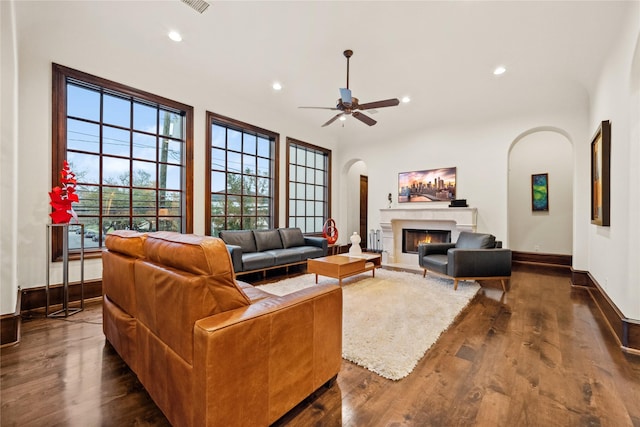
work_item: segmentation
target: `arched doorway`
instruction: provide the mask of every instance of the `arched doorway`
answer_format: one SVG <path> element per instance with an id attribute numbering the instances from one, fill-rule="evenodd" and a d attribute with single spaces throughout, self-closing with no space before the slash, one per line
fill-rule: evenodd
<path id="1" fill-rule="evenodd" d="M 508 247 L 517 252 L 536 252 L 547 254 L 571 255 L 573 251 L 573 147 L 567 133 L 559 128 L 541 127 L 524 132 L 513 142 L 509 151 L 508 193 Z M 548 174 L 548 211 L 533 210 L 532 201 L 532 175 Z"/>

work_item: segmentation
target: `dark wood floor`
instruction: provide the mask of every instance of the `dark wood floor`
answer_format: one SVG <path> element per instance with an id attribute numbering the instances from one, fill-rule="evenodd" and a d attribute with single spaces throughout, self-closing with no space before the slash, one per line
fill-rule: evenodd
<path id="1" fill-rule="evenodd" d="M 286 415 L 276 425 L 284 426 L 640 426 L 640 357 L 624 355 L 607 329 L 603 319 L 584 289 L 571 287 L 569 276 L 561 270 L 550 271 L 528 266 L 514 268 L 510 291 L 505 296 L 497 289 L 483 288 L 477 297 L 420 362 L 412 374 L 397 382 L 387 380 L 344 360 L 337 382 L 332 388 L 320 391 Z M 101 329 L 101 303 L 91 302 L 85 311 L 65 319 L 45 319 L 38 315 L 23 322 L 21 343 L 1 350 L 1 426 L 161 426 L 169 424 L 131 372 L 103 337 Z"/>

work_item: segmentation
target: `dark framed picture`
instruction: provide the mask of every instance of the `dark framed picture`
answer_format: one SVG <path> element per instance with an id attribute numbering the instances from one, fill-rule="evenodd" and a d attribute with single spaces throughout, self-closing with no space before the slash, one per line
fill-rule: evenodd
<path id="1" fill-rule="evenodd" d="M 543 211 L 549 211 L 548 177 L 548 173 L 543 173 L 539 174 L 533 174 L 531 177 L 532 210 L 532 211 L 536 212 Z"/>
<path id="2" fill-rule="evenodd" d="M 600 226 L 610 226 L 610 167 L 611 145 L 611 128 L 609 120 L 602 121 L 591 142 L 591 223 Z"/>
<path id="3" fill-rule="evenodd" d="M 425 202 L 450 201 L 456 198 L 456 167 L 445 168 L 399 173 L 398 180 L 398 200 L 400 203 L 411 202 Z"/>

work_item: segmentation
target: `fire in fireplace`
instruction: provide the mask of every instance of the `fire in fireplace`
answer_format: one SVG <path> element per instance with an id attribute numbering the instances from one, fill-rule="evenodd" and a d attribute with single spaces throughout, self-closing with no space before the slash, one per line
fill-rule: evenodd
<path id="1" fill-rule="evenodd" d="M 421 243 L 447 243 L 451 242 L 451 230 L 432 230 L 410 229 L 402 229 L 402 253 L 418 253 L 418 245 Z"/>

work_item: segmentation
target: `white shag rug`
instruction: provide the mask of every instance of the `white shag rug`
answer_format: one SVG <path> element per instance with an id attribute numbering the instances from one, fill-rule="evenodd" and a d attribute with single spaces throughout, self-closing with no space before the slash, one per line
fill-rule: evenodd
<path id="1" fill-rule="evenodd" d="M 391 380 L 399 380 L 410 374 L 419 361 L 475 295 L 480 287 L 476 282 L 460 281 L 457 291 L 453 291 L 453 280 L 431 276 L 424 278 L 419 274 L 378 269 L 374 279 L 369 272 L 342 280 L 343 296 L 343 342 L 342 357 Z M 261 286 L 258 288 L 276 295 L 284 295 L 316 284 L 314 274 L 300 276 Z M 319 276 L 319 283 L 338 284 L 338 280 Z"/>

